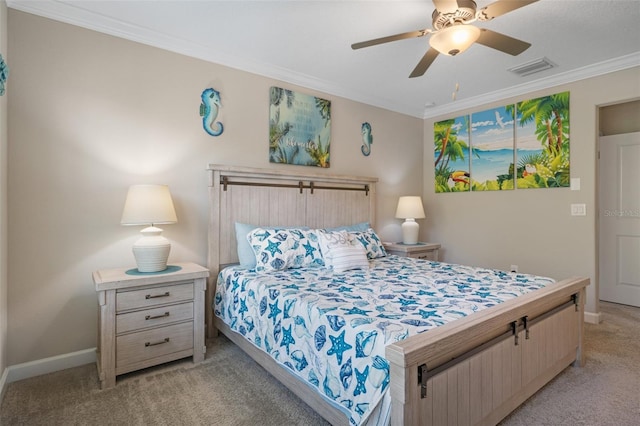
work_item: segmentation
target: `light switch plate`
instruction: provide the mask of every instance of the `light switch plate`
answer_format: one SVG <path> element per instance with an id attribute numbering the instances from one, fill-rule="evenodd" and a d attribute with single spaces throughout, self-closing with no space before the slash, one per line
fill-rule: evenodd
<path id="1" fill-rule="evenodd" d="M 570 188 L 572 191 L 576 191 L 580 190 L 581 184 L 580 178 L 571 178 L 570 181 Z"/>
<path id="2" fill-rule="evenodd" d="M 571 215 L 574 216 L 586 216 L 586 204 L 571 204 Z"/>

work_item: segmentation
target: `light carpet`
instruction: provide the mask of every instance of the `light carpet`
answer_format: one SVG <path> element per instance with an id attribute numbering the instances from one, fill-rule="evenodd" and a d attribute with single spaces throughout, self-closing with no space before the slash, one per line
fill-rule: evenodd
<path id="1" fill-rule="evenodd" d="M 0 408 L 0 425 L 291 425 L 327 425 L 325 421 L 298 398 L 281 385 L 230 341 L 223 337 L 209 343 L 206 360 L 196 366 L 189 361 L 180 361 L 120 376 L 116 388 L 100 391 L 95 365 L 87 365 L 20 381 L 9 384 Z M 503 426 L 540 425 L 640 425 L 640 309 L 614 304 L 602 303 L 603 322 L 599 325 L 586 325 L 585 346 L 587 362 L 583 368 L 568 368 L 502 422 Z"/>

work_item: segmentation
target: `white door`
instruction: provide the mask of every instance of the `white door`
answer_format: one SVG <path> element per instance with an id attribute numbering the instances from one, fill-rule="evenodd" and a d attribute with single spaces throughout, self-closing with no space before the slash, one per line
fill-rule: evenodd
<path id="1" fill-rule="evenodd" d="M 599 214 L 599 292 L 601 300 L 640 307 L 640 132 L 600 137 Z"/>

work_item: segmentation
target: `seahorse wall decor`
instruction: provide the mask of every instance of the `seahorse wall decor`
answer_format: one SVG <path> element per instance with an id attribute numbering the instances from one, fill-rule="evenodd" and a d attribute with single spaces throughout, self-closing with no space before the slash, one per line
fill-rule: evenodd
<path id="1" fill-rule="evenodd" d="M 224 127 L 222 123 L 215 121 L 218 115 L 219 109 L 221 106 L 220 93 L 212 88 L 207 88 L 202 92 L 201 97 L 202 102 L 200 106 L 200 115 L 202 118 L 204 130 L 211 136 L 218 136 L 223 133 Z"/>
<path id="2" fill-rule="evenodd" d="M 9 73 L 9 69 L 4 60 L 1 54 L 0 55 L 0 96 L 4 95 L 5 91 L 5 83 L 7 80 Z"/>
<path id="3" fill-rule="evenodd" d="M 371 146 L 373 142 L 373 139 L 371 126 L 368 122 L 364 122 L 361 127 L 361 129 L 363 144 L 361 147 L 362 154 L 365 156 L 369 156 L 371 152 Z"/>

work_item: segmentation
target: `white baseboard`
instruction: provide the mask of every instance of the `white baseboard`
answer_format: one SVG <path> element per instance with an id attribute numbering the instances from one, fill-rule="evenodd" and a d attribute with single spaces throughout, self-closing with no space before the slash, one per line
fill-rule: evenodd
<path id="1" fill-rule="evenodd" d="M 75 352 L 15 365 L 7 367 L 0 377 L 0 401 L 2 401 L 6 385 L 15 381 L 50 373 L 87 364 L 96 362 L 96 347 L 84 350 Z M 601 313 L 584 312 L 584 321 L 593 324 L 599 324 L 601 321 Z"/>
<path id="2" fill-rule="evenodd" d="M 9 369 L 5 368 L 0 377 L 0 405 L 3 400 L 5 392 L 6 385 L 7 385 L 8 370 Z"/>
<path id="3" fill-rule="evenodd" d="M 594 324 L 598 324 L 602 321 L 600 312 L 594 313 L 585 311 L 584 316 L 584 321 L 587 323 Z"/>
<path id="4" fill-rule="evenodd" d="M 15 381 L 50 373 L 87 364 L 96 362 L 96 347 L 84 350 L 75 352 L 15 365 L 5 369 L 0 377 L 0 401 L 3 400 L 6 385 Z M 584 321 L 593 324 L 599 324 L 601 321 L 601 313 L 584 312 Z"/>
<path id="5" fill-rule="evenodd" d="M 5 384 L 24 379 L 54 372 L 91 363 L 96 362 L 96 347 L 88 349 L 29 362 L 10 366 L 6 369 L 0 382 L 3 391 Z"/>

